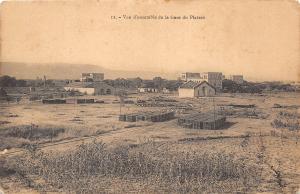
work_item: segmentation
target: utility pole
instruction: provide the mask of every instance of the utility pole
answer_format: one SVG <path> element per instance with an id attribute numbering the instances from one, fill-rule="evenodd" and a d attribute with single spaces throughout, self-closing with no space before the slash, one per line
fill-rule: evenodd
<path id="1" fill-rule="evenodd" d="M 213 97 L 213 102 L 214 114 L 213 112 L 214 116 L 214 129 L 216 129 L 216 115 L 215 110 L 216 112 L 215 107 L 215 100 L 213 95 L 212 99 Z"/>
<path id="2" fill-rule="evenodd" d="M 120 113 L 119 113 L 121 116 L 121 111 L 122 101 L 120 96 Z"/>
<path id="3" fill-rule="evenodd" d="M 121 107 L 123 106 L 124 102 L 124 97 L 121 93 L 119 96 L 120 102 L 120 116 L 121 114 Z"/>
<path id="4" fill-rule="evenodd" d="M 44 88 L 46 88 L 46 76 L 44 74 Z"/>

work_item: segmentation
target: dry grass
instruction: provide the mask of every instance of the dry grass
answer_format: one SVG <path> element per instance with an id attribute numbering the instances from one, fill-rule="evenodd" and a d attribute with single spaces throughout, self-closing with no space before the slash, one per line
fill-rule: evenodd
<path id="1" fill-rule="evenodd" d="M 277 116 L 272 122 L 271 125 L 275 128 L 285 128 L 290 130 L 291 131 L 299 131 L 300 129 L 300 125 L 299 121 L 300 117 L 299 113 L 297 112 L 281 111 Z"/>
<path id="2" fill-rule="evenodd" d="M 266 119 L 270 116 L 261 110 L 256 108 L 237 108 L 227 107 L 224 109 L 220 110 L 220 113 L 223 115 L 231 117 L 240 118 L 244 118 L 261 119 Z"/>
<path id="3" fill-rule="evenodd" d="M 65 191 L 85 193 L 96 193 L 101 191 L 105 188 L 99 188 L 101 181 L 108 180 L 117 180 L 133 185 L 139 183 L 149 185 L 145 189 L 149 191 L 156 192 L 155 188 L 159 185 L 159 189 L 168 192 L 184 193 L 189 192 L 232 192 L 234 188 L 239 188 L 239 191 L 248 190 L 258 184 L 260 179 L 257 175 L 259 168 L 253 164 L 247 163 L 247 158 L 237 158 L 233 155 L 222 153 L 213 154 L 208 152 L 199 153 L 187 152 L 179 153 L 175 155 L 165 154 L 162 156 L 157 150 L 157 146 L 150 142 L 137 147 L 125 146 L 116 147 L 112 149 L 107 148 L 105 144 L 94 142 L 87 144 L 82 144 L 78 149 L 71 152 L 66 152 L 55 155 L 50 155 L 40 151 L 29 150 L 28 155 L 24 158 L 11 159 L 8 163 L 8 170 L 13 170 L 20 174 L 28 176 L 37 176 L 41 178 L 45 181 L 45 185 L 30 185 L 38 189 L 54 187 L 58 191 Z M 90 184 L 96 180 L 97 184 Z"/>
<path id="4" fill-rule="evenodd" d="M 78 128 L 72 127 L 74 128 L 59 127 L 48 125 L 39 126 L 32 124 L 30 125 L 25 125 L 9 127 L 4 128 L 0 130 L 0 151 L 5 149 L 14 148 L 18 148 L 26 146 L 30 144 L 41 143 L 45 143 L 51 141 L 58 141 L 78 137 L 84 137 L 94 135 L 98 135 L 103 134 L 109 132 L 106 130 L 102 130 L 94 128 L 92 129 L 88 128 L 76 127 Z"/>
<path id="5" fill-rule="evenodd" d="M 11 113 L 10 112 L 7 116 L 6 114 L 6 117 L 19 117 L 19 115 Z"/>
<path id="6" fill-rule="evenodd" d="M 0 130 L 0 136 L 7 137 L 11 137 L 22 138 L 31 140 L 46 139 L 57 137 L 59 133 L 63 133 L 65 130 L 62 128 L 41 128 L 35 125 L 31 125 L 27 126 L 24 126 L 12 127 Z"/>
<path id="7" fill-rule="evenodd" d="M 53 139 L 59 136 L 59 134 L 66 132 L 64 128 L 50 127 L 40 127 L 36 125 L 32 124 L 33 125 L 27 125 L 11 127 L 5 128 L 0 130 L 0 148 L 1 150 L 10 148 L 15 147 L 23 147 L 33 142 L 41 142 L 45 140 Z"/>
<path id="8" fill-rule="evenodd" d="M 6 121 L 0 121 L 0 125 L 3 125 L 11 123 L 12 122 Z"/>
<path id="9" fill-rule="evenodd" d="M 77 105 L 64 105 L 60 106 L 31 104 L 9 105 L 5 106 L 6 110 L 0 120 L 12 122 L 1 126 L 1 130 L 17 126 L 24 126 L 33 123 L 38 124 L 40 129 L 62 128 L 65 130 L 52 139 L 54 143 L 64 139 L 107 133 L 99 138 L 108 144 L 102 150 L 100 143 L 86 144 L 77 149 L 79 142 L 58 145 L 48 148 L 41 148 L 43 152 L 37 150 L 19 158 L 10 158 L 5 165 L 5 172 L 17 172 L 11 176 L 4 178 L 0 176 L 1 181 L 7 181 L 7 193 L 16 193 L 16 189 L 23 188 L 40 192 L 47 191 L 64 191 L 68 193 L 169 193 L 248 193 L 262 192 L 281 193 L 295 193 L 298 189 L 300 173 L 299 168 L 299 150 L 294 140 L 300 134 L 285 128 L 273 128 L 269 124 L 276 118 L 283 122 L 296 120 L 293 115 L 278 112 L 282 111 L 295 111 L 295 109 L 272 109 L 273 103 L 284 104 L 298 104 L 299 95 L 281 95 L 277 96 L 268 95 L 268 100 L 264 101 L 265 97 L 244 95 L 216 98 L 216 104 L 222 103 L 228 104 L 232 102 L 239 104 L 252 103 L 258 105 L 255 111 L 234 110 L 228 120 L 233 123 L 228 129 L 218 131 L 181 129 L 175 122 L 170 122 L 151 124 L 140 127 L 126 124 L 118 121 L 119 105 L 108 103 L 83 106 Z M 22 146 L 32 149 L 29 145 L 36 143 L 50 142 L 51 136 L 41 137 L 35 140 L 19 137 L 4 137 L 0 131 L 0 145 L 7 145 L 14 147 Z M 177 99 L 181 103 L 191 103 L 195 109 L 204 112 L 210 110 L 211 103 L 205 99 Z M 127 105 L 121 112 L 128 113 L 146 109 L 134 105 Z M 143 143 L 142 137 L 156 139 L 157 145 L 150 142 Z M 7 111 L 20 116 L 18 117 L 5 117 Z M 281 165 L 277 168 L 276 157 L 282 161 Z M 25 181 L 25 186 L 20 184 L 16 180 Z M 112 148 L 121 144 L 128 146 Z M 260 131 L 261 135 L 259 142 L 257 135 Z M 283 185 L 283 192 L 277 189 Z M 106 102 L 113 101 L 110 96 Z M 78 118 L 83 121 L 71 121 Z M 153 111 L 157 108 L 146 108 Z M 2 164 L 0 159 L 0 175 Z M 159 145 L 164 142 L 166 146 Z M 105 165 L 102 169 L 101 164 Z"/>
<path id="10" fill-rule="evenodd" d="M 292 111 L 280 111 L 277 115 L 275 119 L 271 122 L 272 127 L 275 129 L 280 129 L 280 135 L 281 139 L 284 138 L 289 138 L 287 137 L 295 138 L 296 143 L 297 145 L 300 137 L 299 130 L 300 132 L 300 121 L 299 123 L 300 116 L 298 112 Z M 271 131 L 271 135 L 276 136 L 276 130 L 272 130 L 274 131 Z"/>

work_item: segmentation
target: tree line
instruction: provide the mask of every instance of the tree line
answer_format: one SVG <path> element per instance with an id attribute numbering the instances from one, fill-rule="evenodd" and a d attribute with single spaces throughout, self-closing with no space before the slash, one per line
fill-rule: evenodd
<path id="1" fill-rule="evenodd" d="M 244 81 L 241 85 L 231 80 L 224 79 L 222 82 L 223 88 L 223 92 L 228 93 L 260 93 L 264 91 L 284 91 L 289 92 L 296 91 L 296 88 L 290 84 L 285 84 L 278 82 L 265 82 L 257 83 Z M 184 81 L 178 80 L 170 80 L 164 79 L 160 77 L 155 77 L 150 80 L 144 80 L 138 77 L 136 78 L 130 78 L 126 79 L 124 78 L 110 79 L 104 80 L 104 82 L 114 87 L 119 88 L 138 88 L 142 87 L 147 88 L 155 88 L 161 90 L 164 88 L 168 89 L 171 91 L 176 91 Z M 48 86 L 55 86 L 53 80 L 46 80 L 44 81 L 40 79 L 38 80 L 31 80 L 17 79 L 8 75 L 0 76 L 0 88 L 11 87 L 40 87 L 45 85 Z"/>
<path id="2" fill-rule="evenodd" d="M 290 84 L 285 84 L 278 82 L 265 82 L 257 83 L 244 81 L 242 84 L 239 84 L 231 80 L 224 79 L 222 82 L 223 88 L 223 92 L 228 93 L 260 93 L 264 91 L 278 91 L 291 92 L 296 91 L 296 88 Z"/>

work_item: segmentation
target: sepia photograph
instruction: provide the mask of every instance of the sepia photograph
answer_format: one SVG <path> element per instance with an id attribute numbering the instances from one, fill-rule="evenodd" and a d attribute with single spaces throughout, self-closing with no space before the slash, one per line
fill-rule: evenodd
<path id="1" fill-rule="evenodd" d="M 0 194 L 109 193 L 182 193 L 243 194 L 249 193 L 268 194 L 277 193 L 300 194 L 300 1 L 293 0 L 89 0 L 7 0 L 0 3 Z"/>

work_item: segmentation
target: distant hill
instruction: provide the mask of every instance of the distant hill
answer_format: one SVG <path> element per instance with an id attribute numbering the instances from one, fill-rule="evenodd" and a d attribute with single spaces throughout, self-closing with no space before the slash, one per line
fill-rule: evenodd
<path id="1" fill-rule="evenodd" d="M 107 69 L 100 66 L 88 64 L 68 64 L 64 63 L 48 64 L 31 64 L 27 63 L 7 62 L 0 62 L 0 71 L 1 75 L 7 75 L 16 77 L 18 79 L 35 79 L 37 76 L 41 78 L 46 74 L 47 79 L 80 79 L 81 73 L 86 72 L 100 72 L 105 74 L 105 79 L 114 79 L 120 77 L 127 78 L 140 77 L 144 79 L 151 79 L 156 76 L 160 76 L 164 78 L 176 79 L 177 75 L 175 72 L 170 74 L 166 73 L 161 74 L 156 72 L 136 71 L 114 70 Z"/>

